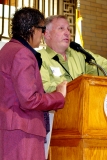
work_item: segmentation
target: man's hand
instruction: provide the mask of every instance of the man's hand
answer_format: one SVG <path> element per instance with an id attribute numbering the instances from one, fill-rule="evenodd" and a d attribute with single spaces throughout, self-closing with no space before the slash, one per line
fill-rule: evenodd
<path id="1" fill-rule="evenodd" d="M 67 81 L 63 81 L 63 82 L 59 84 L 56 88 L 56 91 L 62 93 L 63 96 L 66 97 L 67 89 Z"/>

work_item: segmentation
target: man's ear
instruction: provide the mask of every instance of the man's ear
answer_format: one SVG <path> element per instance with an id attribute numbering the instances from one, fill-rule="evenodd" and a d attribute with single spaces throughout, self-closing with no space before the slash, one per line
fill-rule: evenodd
<path id="1" fill-rule="evenodd" d="M 50 34 L 49 30 L 46 30 L 44 35 L 45 39 L 50 39 Z"/>

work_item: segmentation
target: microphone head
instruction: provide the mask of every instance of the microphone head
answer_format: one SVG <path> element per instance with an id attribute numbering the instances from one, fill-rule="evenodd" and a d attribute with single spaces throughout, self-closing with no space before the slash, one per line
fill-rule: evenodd
<path id="1" fill-rule="evenodd" d="M 95 58 L 81 47 L 81 45 L 73 41 L 70 42 L 70 47 L 78 52 L 79 52 L 83 53 L 86 57 L 85 61 L 89 63 L 89 61 L 93 59 L 94 61 L 95 59 Z"/>
<path id="2" fill-rule="evenodd" d="M 79 50 L 81 46 L 77 43 L 73 41 L 71 41 L 69 46 L 71 46 L 69 47 L 79 52 Z"/>

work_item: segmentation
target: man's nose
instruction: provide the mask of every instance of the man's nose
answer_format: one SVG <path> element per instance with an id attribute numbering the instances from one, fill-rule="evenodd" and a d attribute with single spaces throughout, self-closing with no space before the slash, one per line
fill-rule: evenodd
<path id="1" fill-rule="evenodd" d="M 66 35 L 70 35 L 70 30 L 66 29 L 65 28 L 65 33 Z"/>

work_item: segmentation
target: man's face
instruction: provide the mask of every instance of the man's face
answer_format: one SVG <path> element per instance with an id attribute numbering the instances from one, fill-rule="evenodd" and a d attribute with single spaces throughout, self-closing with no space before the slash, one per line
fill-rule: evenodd
<path id="1" fill-rule="evenodd" d="M 50 32 L 50 39 L 52 50 L 53 48 L 56 52 L 57 49 L 61 50 L 60 49 L 66 50 L 68 48 L 70 41 L 70 28 L 69 24 L 67 20 L 62 18 L 58 18 L 60 19 L 54 19 L 52 23 L 52 30 Z"/>

